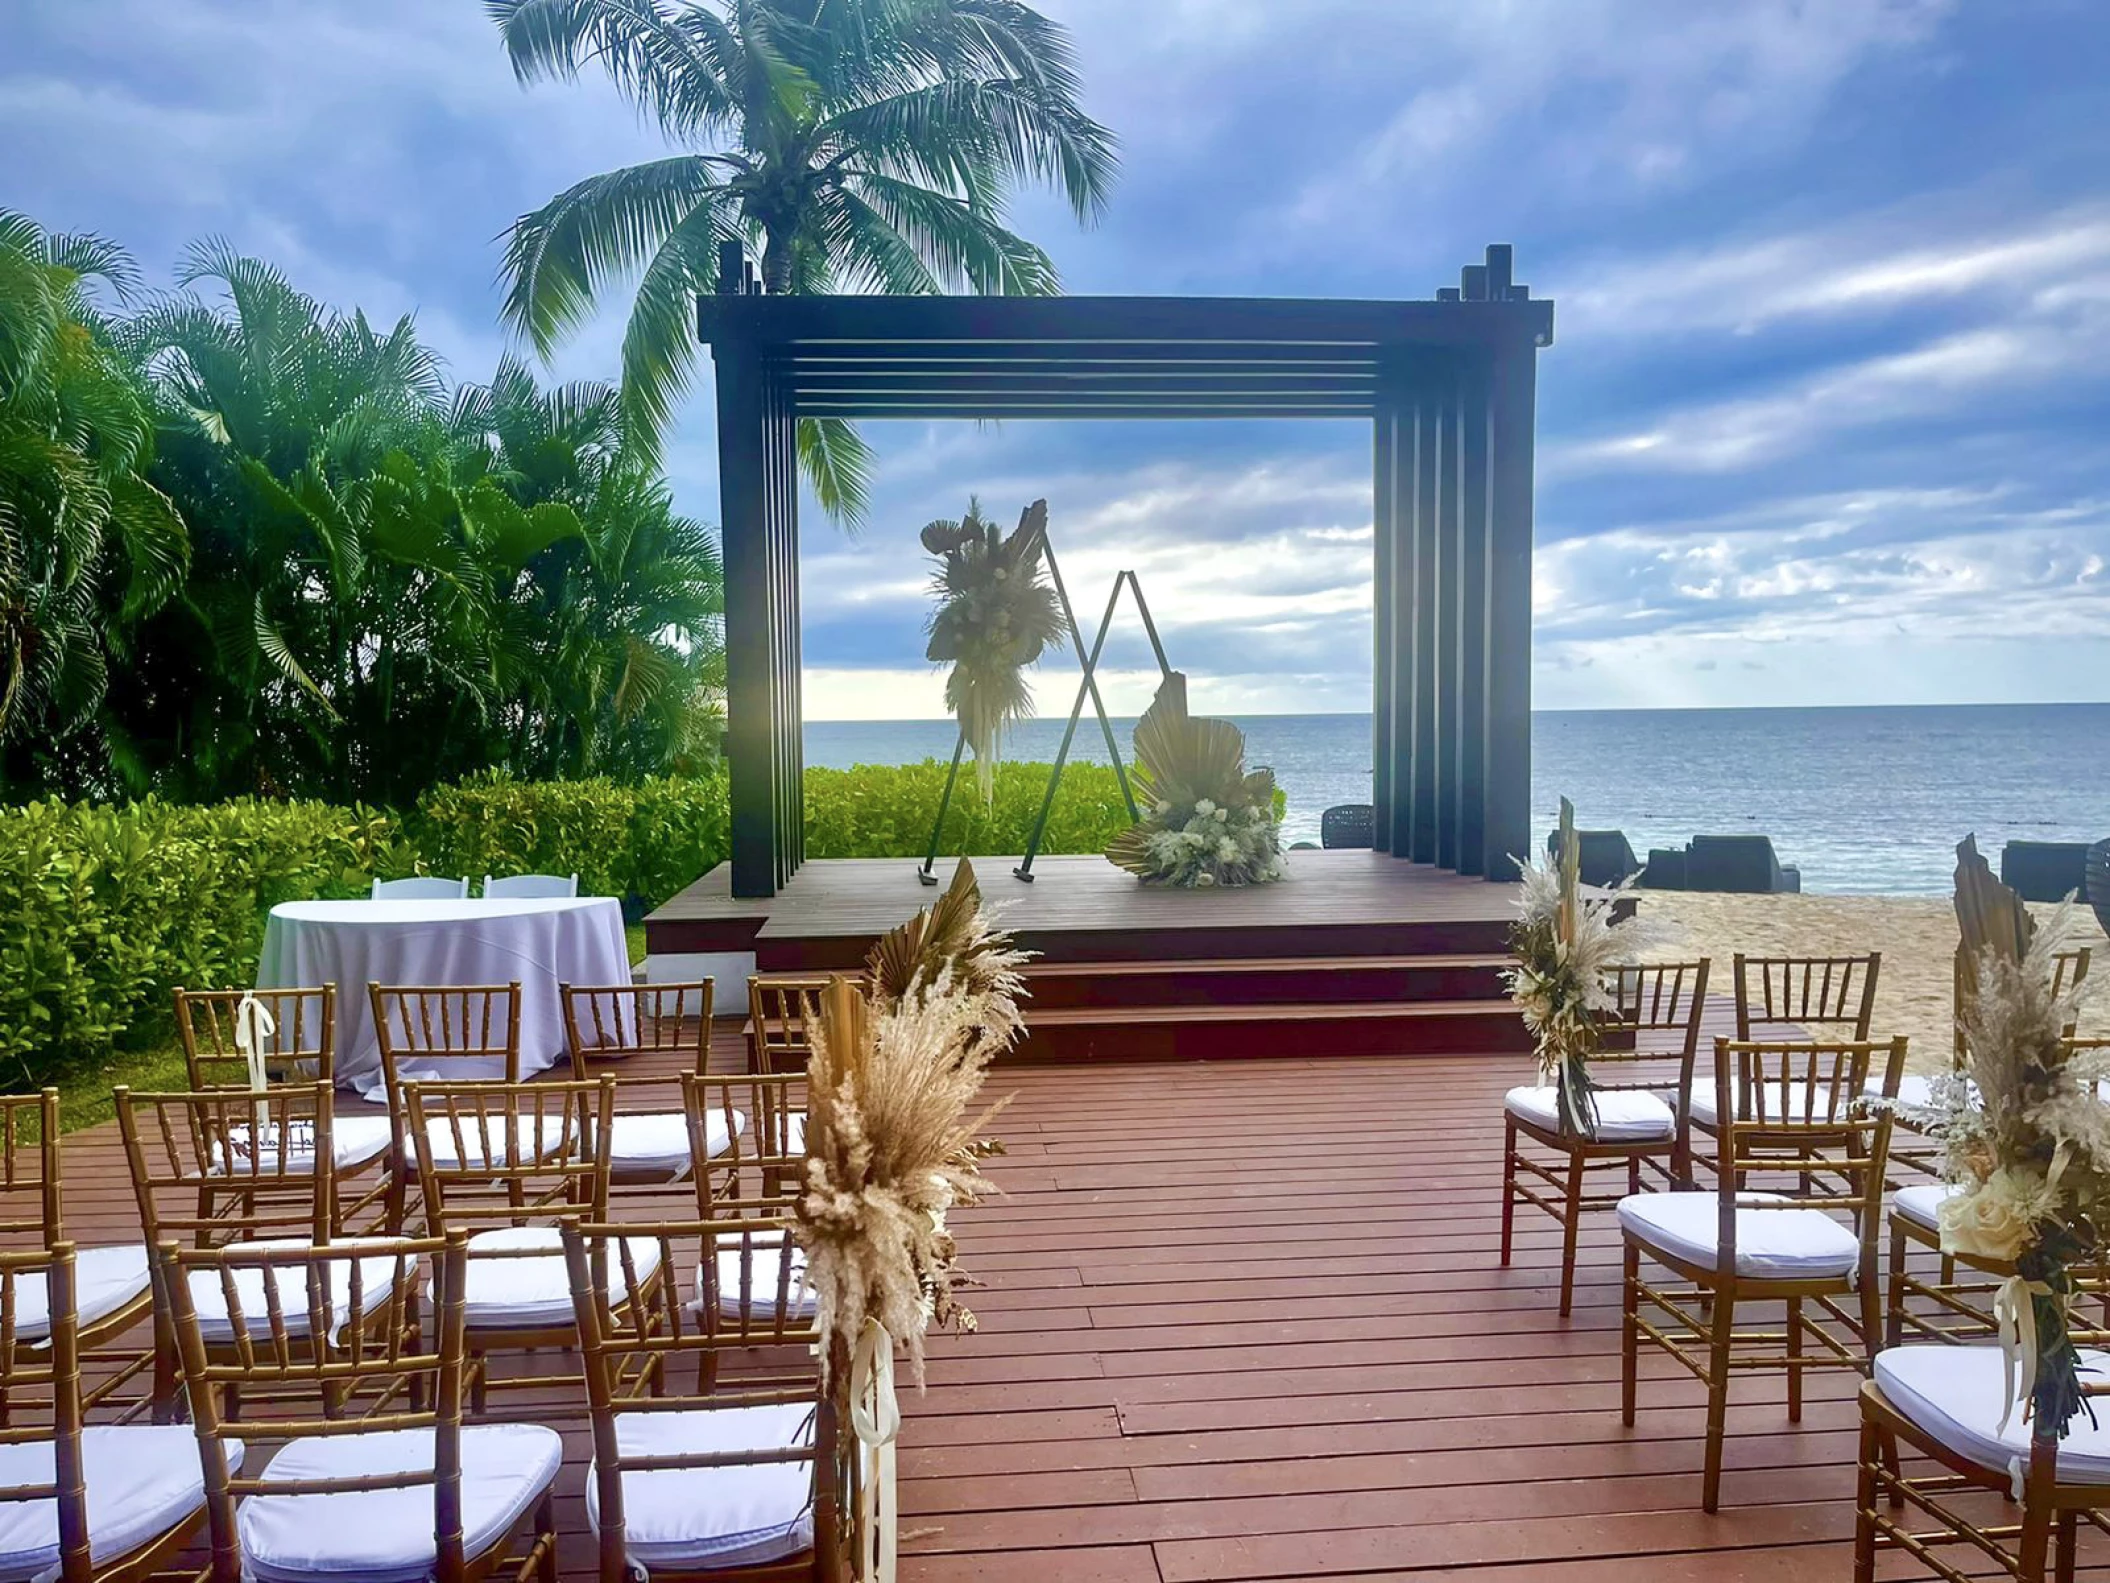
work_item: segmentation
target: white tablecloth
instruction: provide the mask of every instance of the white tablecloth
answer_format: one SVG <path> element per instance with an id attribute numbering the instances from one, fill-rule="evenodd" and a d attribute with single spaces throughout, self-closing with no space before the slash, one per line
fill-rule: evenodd
<path id="1" fill-rule="evenodd" d="M 369 983 L 423 985 L 521 983 L 520 1046 L 522 1076 L 548 1068 L 564 1055 L 565 1043 L 557 984 L 608 985 L 628 983 L 631 976 L 620 904 L 613 898 L 436 899 L 286 902 L 271 910 L 258 969 L 258 988 L 335 984 L 338 992 L 334 1060 L 337 1080 L 371 1093 L 378 1085 L 380 1064 L 367 987 Z"/>

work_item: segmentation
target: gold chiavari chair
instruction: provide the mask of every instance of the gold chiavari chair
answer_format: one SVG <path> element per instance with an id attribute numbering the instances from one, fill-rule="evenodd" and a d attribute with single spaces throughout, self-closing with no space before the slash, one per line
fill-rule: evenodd
<path id="1" fill-rule="evenodd" d="M 559 1228 L 570 1218 L 606 1218 L 609 1184 L 606 1155 L 615 1089 L 613 1079 L 515 1084 L 417 1081 L 404 1085 L 410 1135 L 414 1139 L 428 1226 L 434 1232 L 461 1232 L 467 1237 L 468 1263 L 465 1303 L 471 1412 L 487 1414 L 491 1389 L 547 1387 L 551 1376 L 492 1375 L 490 1359 L 499 1353 L 570 1348 L 576 1340 Z"/>
<path id="2" fill-rule="evenodd" d="M 1902 1549 L 1938 1577 L 1959 1583 L 1987 1574 L 1984 1565 L 1951 1564 L 1942 1552 L 1966 1546 L 2018 1583 L 2069 1583 L 2076 1575 L 2078 1533 L 2082 1525 L 2110 1534 L 2110 1415 L 2098 1415 L 2091 1402 L 2060 1442 L 2010 1398 L 2009 1363 L 1998 1345 L 1920 1344 L 1888 1348 L 1874 1358 L 1872 1379 L 1860 1388 L 1855 1583 L 1875 1583 L 1879 1554 Z M 2083 1344 L 2081 1389 L 2087 1399 L 2110 1395 L 2110 1355 Z M 1901 1446 L 1934 1463 L 1929 1472 L 1906 1472 Z"/>
<path id="3" fill-rule="evenodd" d="M 587 1481 L 587 1515 L 597 1539 L 600 1583 L 616 1583 L 645 1569 L 656 1579 L 736 1577 L 756 1583 L 844 1583 L 855 1533 L 855 1473 L 847 1458 L 852 1442 L 837 1429 L 847 1359 L 834 1370 L 835 1390 L 825 1389 L 812 1350 L 813 1328 L 750 1284 L 701 1306 L 684 1305 L 664 1283 L 653 1312 L 610 1302 L 608 1294 L 640 1283 L 639 1244 L 649 1242 L 654 1267 L 664 1269 L 699 1249 L 702 1272 L 719 1270 L 727 1254 L 759 1237 L 788 1237 L 789 1218 L 777 1215 L 730 1220 L 565 1226 L 564 1238 L 585 1370 L 594 1459 Z M 683 1395 L 672 1387 L 682 1358 L 697 1358 L 698 1389 Z M 753 1275 L 769 1261 L 732 1265 Z"/>
<path id="4" fill-rule="evenodd" d="M 76 1343 L 90 1371 L 83 1398 L 84 1410 L 104 1409 L 126 1418 L 143 1414 L 164 1398 L 153 1390 L 154 1347 L 125 1339 L 152 1319 L 151 1264 L 146 1243 L 75 1248 L 73 1267 Z M 69 1240 L 64 1226 L 60 1097 L 55 1087 L 33 1095 L 0 1096 L 0 1242 L 11 1248 L 48 1249 Z M 34 1280 L 25 1275 L 17 1287 L 16 1336 L 26 1344 L 48 1343 L 50 1314 L 37 1312 Z"/>
<path id="5" fill-rule="evenodd" d="M 837 974 L 756 974 L 749 977 L 748 1069 L 752 1073 L 804 1073 L 810 1053 L 808 1022 L 815 1015 L 819 996 Z"/>
<path id="6" fill-rule="evenodd" d="M 709 1215 L 720 1202 L 741 1200 L 777 1203 L 793 1197 L 804 1184 L 804 1073 L 743 1076 L 682 1075 L 683 1104 L 692 1158 L 700 1162 L 695 1175 L 698 1214 Z"/>
<path id="7" fill-rule="evenodd" d="M 257 1051 L 266 1084 L 334 1082 L 336 990 L 332 983 L 313 987 L 173 991 L 176 1021 L 192 1091 L 251 1087 L 255 1075 L 242 1045 L 245 1036 Z M 343 1213 L 347 1223 L 364 1224 L 371 1218 L 385 1220 L 388 1198 L 387 1172 L 393 1136 L 387 1117 L 343 1114 L 335 1118 L 332 1134 L 334 1164 L 341 1178 L 378 1166 L 382 1177 Z"/>
<path id="8" fill-rule="evenodd" d="M 706 979 L 692 982 L 583 987 L 564 984 L 559 987 L 573 1077 L 584 1080 L 598 1074 L 604 1063 L 634 1060 L 657 1068 L 650 1074 L 615 1076 L 618 1098 L 641 1095 L 671 1101 L 682 1076 L 706 1071 L 713 1000 L 713 981 Z M 620 1110 L 613 1121 L 611 1184 L 661 1186 L 686 1180 L 696 1166 L 685 1115 L 679 1108 Z"/>
<path id="9" fill-rule="evenodd" d="M 346 1232 L 333 1156 L 332 1089 L 318 1081 L 256 1091 L 221 1088 L 198 1093 L 136 1094 L 121 1086 L 115 1092 L 117 1116 L 142 1226 L 150 1248 L 176 1241 L 199 1247 L 255 1246 L 297 1252 L 326 1247 L 337 1284 L 379 1280 L 386 1261 L 368 1251 L 387 1240 Z M 193 1297 L 207 1347 L 217 1355 L 230 1355 L 246 1344 L 239 1317 L 223 1303 L 218 1290 L 203 1290 Z M 168 1292 L 157 1294 L 157 1403 L 174 1405 L 180 1356 L 171 1324 Z M 326 1362 L 356 1340 L 329 1329 L 303 1340 Z M 262 1323 L 263 1294 L 259 1293 L 249 1322 Z M 416 1293 L 405 1296 L 415 1315 Z"/>
<path id="10" fill-rule="evenodd" d="M 1624 1239 L 1622 1415 L 1628 1427 L 1635 1423 L 1640 1343 L 1657 1346 L 1704 1383 L 1708 1393 L 1703 1508 L 1718 1509 L 1728 1388 L 1732 1372 L 1760 1370 L 1786 1373 L 1788 1420 L 1800 1420 L 1804 1373 L 1812 1369 L 1868 1369 L 1882 1320 L 1877 1253 L 1891 1112 L 1862 1099 L 1872 1063 L 1883 1062 L 1886 1093 L 1894 1093 L 1907 1053 L 1902 1037 L 1885 1046 L 1863 1042 L 1762 1042 L 1717 1040 L 1715 1055 L 1720 1157 L 1714 1190 L 1631 1195 L 1617 1206 Z M 1784 1304 L 1784 1330 L 1738 1332 L 1736 1315 L 1754 1303 Z M 1743 1191 L 1749 1181 L 1784 1178 L 1785 1192 Z M 1643 1276 L 1643 1258 L 1669 1277 Z"/>
<path id="11" fill-rule="evenodd" d="M 1505 1158 L 1500 1263 L 1511 1263 L 1515 1213 L 1519 1204 L 1531 1204 L 1555 1217 L 1563 1231 L 1559 1313 L 1571 1314 L 1580 1224 L 1585 1209 L 1613 1208 L 1622 1195 L 1642 1192 L 1644 1166 L 1674 1186 L 1690 1182 L 1688 1130 L 1678 1100 L 1692 1085 L 1710 963 L 1703 961 L 1618 968 L 1609 974 L 1616 1007 L 1601 1020 L 1601 1046 L 1590 1062 L 1595 1132 L 1587 1135 L 1569 1130 L 1561 1114 L 1558 1089 L 1549 1084 L 1513 1088 L 1505 1097 Z M 1585 1195 L 1588 1176 L 1619 1173 L 1621 1190 Z M 1563 1157 L 1557 1170 L 1520 1145 L 1520 1138 Z"/>
<path id="12" fill-rule="evenodd" d="M 458 986 L 401 986 L 370 983 L 368 989 L 393 1137 L 391 1228 L 400 1229 L 409 1223 L 408 1195 L 418 1178 L 417 1152 L 410 1139 L 403 1099 L 403 1085 L 414 1080 L 520 1082 L 520 986 L 517 981 L 502 985 Z"/>
<path id="13" fill-rule="evenodd" d="M 245 1245 L 193 1250 L 166 1243 L 159 1252 L 180 1345 L 210 1514 L 213 1582 L 421 1578 L 446 1583 L 556 1576 L 552 1491 L 563 1447 L 555 1430 L 533 1424 L 464 1425 L 466 1237 L 457 1235 L 381 1243 L 379 1280 L 340 1282 L 323 1251 Z M 281 1407 L 268 1423 L 241 1427 L 282 1442 L 254 1476 L 237 1472 L 231 1401 L 266 1397 Z M 261 1299 L 266 1311 L 237 1326 L 232 1356 L 212 1346 L 194 1298 L 210 1290 L 236 1315 Z M 430 1260 L 435 1322 L 428 1342 L 411 1299 Z M 305 1345 L 305 1336 L 335 1327 L 356 1341 L 325 1361 Z"/>
<path id="14" fill-rule="evenodd" d="M 130 1583 L 163 1574 L 206 1518 L 206 1497 L 193 1433 L 187 1424 L 85 1424 L 77 1310 L 76 1253 L 70 1243 L 51 1248 L 0 1253 L 0 1576 L 60 1583 Z M 237 1440 L 229 1445 L 230 1460 L 238 1466 L 243 1450 Z"/>

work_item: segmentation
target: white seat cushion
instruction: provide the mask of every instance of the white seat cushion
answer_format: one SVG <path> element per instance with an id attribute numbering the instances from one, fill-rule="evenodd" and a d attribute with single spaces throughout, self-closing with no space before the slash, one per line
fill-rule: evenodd
<path id="1" fill-rule="evenodd" d="M 2016 1403 L 2003 1428 L 2000 1421 L 2007 1409 L 2002 1354 L 1996 1345 L 1951 1345 L 1938 1343 L 1891 1348 L 1878 1353 L 1874 1363 L 1874 1381 L 1895 1410 L 1943 1445 L 1986 1468 L 2009 1474 L 2018 1461 L 2027 1465 L 2032 1427 L 2021 1403 Z M 2061 1483 L 2110 1484 L 2110 1414 L 2098 1428 L 2084 1414 L 2076 1417 L 2058 1449 L 2057 1468 Z M 2110 1369 L 2110 1353 L 2083 1348 L 2079 1363 L 2085 1377 Z"/>
<path id="2" fill-rule="evenodd" d="M 257 1494 L 239 1505 L 237 1522 L 245 1574 L 264 1583 L 316 1578 L 374 1583 L 424 1583 L 436 1564 L 433 1487 L 429 1486 L 322 1494 Z M 500 1544 L 546 1491 L 559 1470 L 563 1445 L 556 1431 L 536 1424 L 469 1425 L 460 1432 L 464 1554 L 471 1559 Z M 433 1467 L 435 1436 L 432 1430 L 399 1430 L 293 1440 L 272 1459 L 264 1478 L 287 1480 L 397 1473 Z"/>
<path id="3" fill-rule="evenodd" d="M 1813 1098 L 1810 1083 L 1798 1080 L 1784 1085 L 1778 1081 L 1761 1084 L 1751 1107 L 1755 1117 L 1792 1123 L 1813 1119 L 1821 1121 L 1832 1116 L 1830 1084 L 1818 1084 Z M 1711 1077 L 1695 1080 L 1689 1095 L 1691 1120 L 1703 1126 L 1713 1127 L 1719 1124 L 1715 1084 Z"/>
<path id="4" fill-rule="evenodd" d="M 306 1337 L 310 1326 L 308 1264 L 268 1269 L 258 1266 L 231 1266 L 235 1291 L 249 1335 L 260 1340 L 272 1335 L 268 1298 L 275 1290 L 288 1336 Z M 233 1341 L 235 1330 L 219 1273 L 195 1270 L 190 1274 L 190 1287 L 203 1335 L 208 1343 Z M 370 1317 L 384 1306 L 390 1285 L 399 1274 L 412 1281 L 418 1278 L 418 1261 L 378 1256 L 356 1256 L 362 1310 Z M 329 1333 L 333 1339 L 350 1319 L 354 1257 L 332 1258 L 325 1266 L 330 1308 Z M 331 1248 L 388 1247 L 394 1239 L 383 1237 L 356 1237 L 333 1242 Z M 260 1248 L 305 1248 L 313 1245 L 296 1239 L 271 1239 L 243 1245 Z"/>
<path id="5" fill-rule="evenodd" d="M 617 1114 L 612 1123 L 611 1168 L 617 1172 L 663 1174 L 677 1180 L 694 1168 L 686 1116 L 680 1113 Z M 745 1115 L 734 1111 L 729 1129 L 724 1113 L 713 1109 L 706 1120 L 706 1147 L 711 1158 L 723 1153 L 731 1146 L 732 1138 L 745 1132 Z"/>
<path id="6" fill-rule="evenodd" d="M 187 1425 L 103 1425 L 84 1428 L 82 1442 L 91 1559 L 100 1568 L 165 1535 L 202 1509 L 205 1500 L 202 1468 L 195 1431 Z M 57 1568 L 61 1556 L 56 1500 L 0 1501 L 0 1580 L 13 1583 Z M 41 1441 L 0 1446 L 0 1489 L 51 1483 L 56 1475 L 52 1442 Z M 225 1443 L 230 1469 L 238 1469 L 244 1452 L 238 1440 Z"/>
<path id="7" fill-rule="evenodd" d="M 1850 1275 L 1860 1263 L 1860 1244 L 1852 1230 L 1821 1210 L 1808 1208 L 1775 1209 L 1739 1207 L 1736 1217 L 1736 1273 L 1741 1276 L 1783 1279 L 1817 1279 Z M 1623 1229 L 1647 1247 L 1709 1271 L 1716 1268 L 1720 1200 L 1713 1190 L 1635 1194 L 1621 1199 L 1616 1210 Z M 1740 1196 L 1740 1206 L 1781 1202 L 1777 1194 L 1747 1193 Z"/>
<path id="8" fill-rule="evenodd" d="M 1593 1095 L 1597 1119 L 1596 1140 L 1609 1143 L 1669 1140 L 1675 1135 L 1675 1116 L 1669 1105 L 1654 1093 L 1637 1090 L 1599 1091 Z M 1561 1131 L 1557 1089 L 1550 1085 L 1514 1088 L 1505 1095 L 1505 1111 L 1548 1131 Z"/>
<path id="9" fill-rule="evenodd" d="M 1959 1184 L 1929 1183 L 1910 1186 L 1899 1190 L 1893 1199 L 1892 1214 L 1933 1231 L 1939 1231 L 1939 1211 L 1943 1202 L 1964 1190 Z"/>
<path id="10" fill-rule="evenodd" d="M 211 1175 L 232 1174 L 239 1178 L 255 1173 L 264 1175 L 312 1173 L 314 1153 L 314 1123 L 296 1120 L 282 1160 L 279 1152 L 282 1125 L 269 1121 L 263 1131 L 261 1161 L 252 1160 L 252 1127 L 229 1128 L 228 1141 L 234 1155 L 233 1170 L 229 1173 L 219 1144 L 212 1145 Z M 339 1171 L 360 1168 L 388 1152 L 394 1138 L 387 1118 L 356 1116 L 332 1120 L 332 1153 L 334 1165 Z"/>
<path id="11" fill-rule="evenodd" d="M 75 1266 L 76 1309 L 79 1326 L 86 1328 L 123 1310 L 148 1291 L 150 1279 L 147 1251 L 142 1245 L 78 1249 Z M 50 1329 L 49 1296 L 45 1271 L 37 1270 L 20 1273 L 14 1282 L 16 1336 L 22 1342 L 48 1339 Z"/>
<path id="12" fill-rule="evenodd" d="M 813 1463 L 809 1460 L 698 1468 L 625 1471 L 622 1476 L 623 1522 L 628 1557 L 635 1565 L 677 1571 L 702 1570 L 759 1564 L 795 1555 L 812 1546 Z M 619 1414 L 614 1421 L 618 1447 L 624 1458 L 781 1449 L 812 1444 L 813 1408 L 796 1403 L 658 1413 Z M 590 1468 L 586 1488 L 587 1513 L 594 1532 L 600 1532 L 599 1480 Z"/>
<path id="13" fill-rule="evenodd" d="M 502 1227 L 474 1234 L 469 1241 L 469 1258 L 464 1290 L 466 1321 L 470 1328 L 534 1329 L 566 1326 L 574 1321 L 575 1313 L 560 1231 L 554 1227 Z M 659 1266 L 659 1243 L 655 1238 L 625 1238 L 639 1280 L 648 1280 Z M 620 1259 L 609 1257 L 610 1302 L 621 1303 L 629 1295 Z M 490 1256 L 500 1250 L 530 1250 L 525 1254 Z"/>
<path id="14" fill-rule="evenodd" d="M 818 1296 L 806 1282 L 806 1253 L 794 1243 L 787 1246 L 781 1235 L 760 1234 L 743 1246 L 739 1241 L 721 1243 L 714 1257 L 720 1312 L 728 1317 L 770 1321 L 778 1316 L 780 1291 L 785 1295 L 784 1318 L 807 1318 L 817 1312 Z M 699 1271 L 698 1303 L 704 1301 Z M 787 1274 L 783 1268 L 787 1256 L 791 1264 Z M 745 1283 L 743 1289 L 743 1256 L 745 1263 Z"/>
<path id="15" fill-rule="evenodd" d="M 444 1117 L 434 1118 L 428 1109 L 426 1126 L 434 1168 L 443 1170 L 516 1160 L 526 1162 L 566 1157 L 576 1145 L 576 1139 L 567 1134 L 562 1113 L 515 1117 L 510 1123 L 501 1115 L 478 1117 L 465 1111 L 456 1121 Z"/>

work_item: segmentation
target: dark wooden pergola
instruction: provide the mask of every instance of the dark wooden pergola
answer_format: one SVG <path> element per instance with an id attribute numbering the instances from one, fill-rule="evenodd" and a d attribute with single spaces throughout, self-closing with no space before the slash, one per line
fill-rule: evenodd
<path id="1" fill-rule="evenodd" d="M 1552 342 L 1552 305 L 1513 281 L 1510 247 L 1497 245 L 1432 302 L 1238 298 L 766 296 L 738 244 L 726 244 L 717 293 L 699 299 L 699 334 L 715 358 L 726 600 L 733 894 L 773 896 L 803 861 L 801 661 L 795 423 L 804 416 L 858 419 L 1368 418 L 1374 429 L 1374 831 L 1381 851 L 1462 873 L 1509 879 L 1530 841 L 1530 627 L 1536 351 Z"/>

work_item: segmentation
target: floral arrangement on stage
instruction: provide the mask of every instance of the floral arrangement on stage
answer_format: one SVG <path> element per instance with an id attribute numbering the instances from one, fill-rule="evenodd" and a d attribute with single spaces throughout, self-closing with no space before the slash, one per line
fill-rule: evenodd
<path id="1" fill-rule="evenodd" d="M 2063 1437 L 2075 1415 L 2093 1414 L 2080 1390 L 2079 1354 L 2070 1334 L 2075 1269 L 2100 1261 L 2098 1225 L 2110 1206 L 2110 1112 L 2095 1087 L 2104 1074 L 2101 1057 L 2076 1058 L 2064 1035 L 2074 1016 L 2075 993 L 2054 994 L 2055 962 L 2069 929 L 2064 909 L 2040 929 L 2017 894 L 1998 882 L 1970 837 L 1958 847 L 1955 903 L 1964 949 L 1976 961 L 1977 989 L 1961 1016 L 1967 1057 L 1964 1071 L 1934 1078 L 1928 1106 L 1897 1108 L 1943 1140 L 1945 1179 L 1960 1188 L 1939 1211 L 1944 1251 L 2012 1264 L 2015 1271 L 1996 1296 L 1995 1315 L 2007 1361 L 2008 1402 L 2024 1404 L 2040 1435 Z"/>
<path id="2" fill-rule="evenodd" d="M 1588 1064 L 1597 1047 L 1601 1016 L 1616 1009 L 1612 971 L 1616 949 L 1613 895 L 1584 897 L 1579 882 L 1580 844 L 1576 837 L 1572 803 L 1561 798 L 1557 858 L 1544 867 L 1528 858 L 1517 858 L 1522 883 L 1518 920 L 1511 930 L 1511 949 L 1517 964 L 1505 972 L 1506 983 L 1535 1041 L 1542 1082 L 1556 1088 L 1562 1129 L 1584 1137 L 1595 1137 L 1599 1119 Z"/>
<path id="3" fill-rule="evenodd" d="M 924 1336 L 930 1324 L 973 1329 L 975 1319 L 956 1294 L 965 1283 L 944 1218 L 951 1207 L 975 1202 L 990 1189 L 979 1163 L 996 1148 L 979 1135 L 1001 1104 L 970 1114 L 990 1061 L 1018 1038 L 1021 954 L 984 913 L 971 865 L 963 860 L 944 899 L 880 940 L 867 960 L 874 986 L 868 996 L 841 978 L 821 993 L 808 1073 L 806 1184 L 795 1208 L 810 1284 L 816 1295 L 824 1359 L 833 1340 L 856 1345 L 871 1322 L 905 1345 L 920 1379 Z"/>
<path id="4" fill-rule="evenodd" d="M 981 514 L 979 502 L 972 500 L 963 519 L 933 521 L 921 531 L 921 544 L 940 561 L 931 586 L 938 602 L 929 623 L 928 660 L 951 665 L 944 696 L 975 759 L 977 781 L 985 803 L 993 801 L 993 778 L 1004 729 L 1033 712 L 1024 672 L 1069 630 L 1056 594 L 1043 575 L 1047 527 L 1046 501 L 1033 502 L 1009 537 Z"/>
<path id="5" fill-rule="evenodd" d="M 1245 771 L 1243 733 L 1226 721 L 1189 716 L 1185 675 L 1171 671 L 1135 730 L 1135 787 L 1150 813 L 1108 845 L 1107 858 L 1147 882 L 1190 888 L 1255 885 L 1279 880 L 1285 875 L 1272 770 Z"/>

